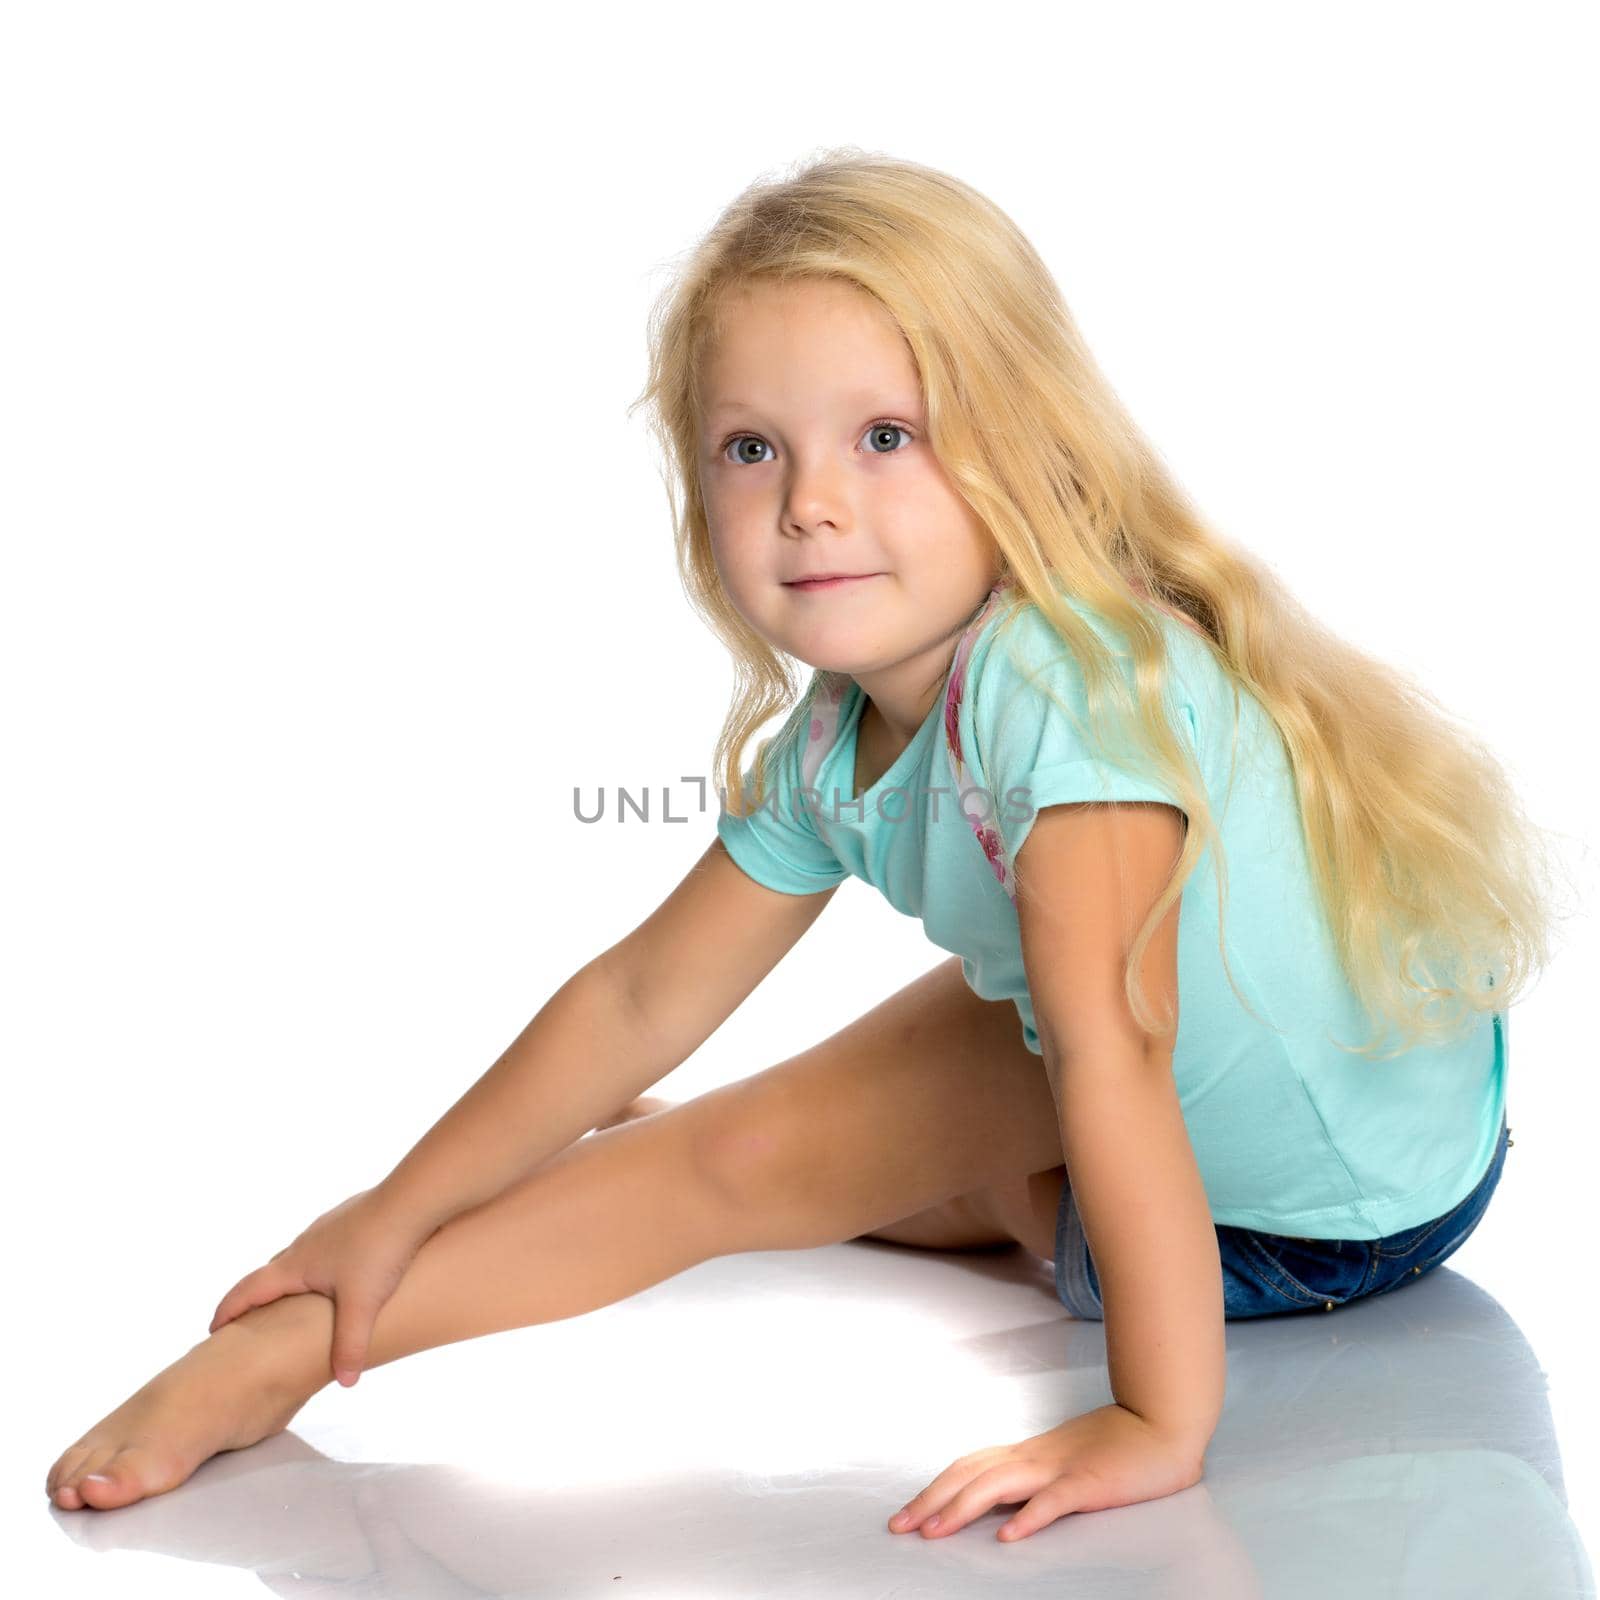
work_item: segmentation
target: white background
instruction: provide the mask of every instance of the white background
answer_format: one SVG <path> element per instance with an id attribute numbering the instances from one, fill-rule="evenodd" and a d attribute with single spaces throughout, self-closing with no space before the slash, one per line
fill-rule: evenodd
<path id="1" fill-rule="evenodd" d="M 644 318 L 673 263 L 745 183 L 840 143 L 947 169 L 997 200 L 1037 244 L 1110 380 L 1211 521 L 1268 559 L 1319 616 L 1419 680 L 1500 754 L 1535 820 L 1563 835 L 1591 878 L 1595 322 L 1593 8 L 1578 5 L 1102 6 L 573 9 L 481 4 L 55 5 L 0 11 L 0 650 L 5 744 L 3 938 L 10 1303 L 21 1346 L 2 1492 L 48 1550 L 44 1472 L 77 1433 L 201 1336 L 220 1293 L 330 1204 L 380 1179 L 573 970 L 652 911 L 713 837 L 686 775 L 706 775 L 732 672 L 679 590 L 654 443 L 625 409 L 644 381 Z M 1519 1277 L 1585 1283 L 1594 1168 L 1593 924 L 1583 916 L 1514 1023 L 1509 1112 L 1521 1161 L 1457 1266 L 1496 1253 L 1510 1311 Z M 661 1093 L 680 1098 L 769 1065 L 838 1027 L 940 958 L 915 925 L 849 882 L 813 933 Z M 1562 1437 L 1572 1496 L 1596 1490 L 1593 1429 Z M 94 1562 L 51 1562 L 53 1594 L 111 1593 Z M 615 822 L 616 787 L 653 790 L 652 822 Z M 1518 1234 L 1536 1184 L 1540 1217 L 1573 1217 L 1572 1233 Z M 1573 1327 L 1525 1330 L 1553 1371 Z M 604 823 L 577 821 L 573 788 L 612 797 Z M 1560 1370 L 1570 1419 L 1582 1369 Z"/>

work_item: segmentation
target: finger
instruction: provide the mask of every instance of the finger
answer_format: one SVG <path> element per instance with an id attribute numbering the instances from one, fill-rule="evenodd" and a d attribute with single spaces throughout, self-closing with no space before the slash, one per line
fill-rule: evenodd
<path id="1" fill-rule="evenodd" d="M 255 1274 L 250 1274 L 232 1287 L 219 1302 L 213 1314 L 209 1331 L 214 1333 L 217 1329 L 235 1316 L 245 1303 L 246 1286 Z"/>
<path id="2" fill-rule="evenodd" d="M 997 1530 L 997 1537 L 1008 1542 L 1028 1536 L 1067 1513 L 1078 1509 L 1080 1502 L 1068 1480 L 1057 1478 L 1036 1494 L 1014 1515 Z"/>
<path id="3" fill-rule="evenodd" d="M 984 1470 L 969 1458 L 962 1458 L 944 1470 L 890 1520 L 890 1528 L 895 1531 L 908 1531 L 924 1524 L 930 1516 L 942 1513 L 957 1493 Z"/>
<path id="4" fill-rule="evenodd" d="M 330 1356 L 336 1380 L 344 1387 L 354 1386 L 365 1364 L 370 1332 L 381 1302 L 369 1295 L 358 1297 L 335 1297 L 336 1317 Z"/>
<path id="5" fill-rule="evenodd" d="M 1026 1500 L 1040 1485 L 1037 1476 L 1028 1476 L 1027 1469 L 1018 1464 L 1006 1464 L 981 1473 L 956 1494 L 947 1504 L 939 1508 L 922 1523 L 921 1530 L 926 1538 L 944 1537 L 959 1530 L 998 1504 Z"/>
<path id="6" fill-rule="evenodd" d="M 215 1332 L 222 1325 L 249 1310 L 272 1301 L 289 1292 L 295 1292 L 290 1276 L 268 1266 L 247 1275 L 220 1303 L 214 1318 L 211 1331 Z"/>
<path id="7" fill-rule="evenodd" d="M 928 1499 L 926 1490 L 910 1501 L 899 1511 L 890 1518 L 888 1526 L 892 1532 L 908 1532 L 918 1527 L 934 1508 L 934 1503 Z"/>

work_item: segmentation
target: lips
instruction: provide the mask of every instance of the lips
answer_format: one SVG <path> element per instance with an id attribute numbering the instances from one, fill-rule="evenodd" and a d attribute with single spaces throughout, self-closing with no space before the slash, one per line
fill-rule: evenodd
<path id="1" fill-rule="evenodd" d="M 833 588 L 865 580 L 878 574 L 867 573 L 863 574 L 838 574 L 818 576 L 814 578 L 790 581 L 785 586 L 803 591 Z"/>

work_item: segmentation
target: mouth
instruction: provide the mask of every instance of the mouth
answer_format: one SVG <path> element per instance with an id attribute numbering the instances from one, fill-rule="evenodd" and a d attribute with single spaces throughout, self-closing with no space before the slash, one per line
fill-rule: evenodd
<path id="1" fill-rule="evenodd" d="M 836 574 L 787 583 L 783 586 L 799 592 L 822 591 L 861 583 L 882 574 L 869 573 L 865 574 Z"/>

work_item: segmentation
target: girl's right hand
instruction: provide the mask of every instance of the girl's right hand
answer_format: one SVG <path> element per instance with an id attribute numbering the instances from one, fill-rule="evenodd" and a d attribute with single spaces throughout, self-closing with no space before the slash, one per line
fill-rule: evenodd
<path id="1" fill-rule="evenodd" d="M 335 1320 L 330 1355 L 335 1377 L 344 1386 L 353 1386 L 364 1364 L 375 1318 L 401 1281 L 422 1244 L 440 1225 L 407 1217 L 386 1204 L 376 1188 L 357 1193 L 315 1220 L 287 1247 L 237 1283 L 219 1302 L 209 1329 L 212 1334 L 241 1313 L 286 1295 L 317 1291 L 335 1301 Z"/>

